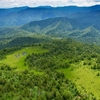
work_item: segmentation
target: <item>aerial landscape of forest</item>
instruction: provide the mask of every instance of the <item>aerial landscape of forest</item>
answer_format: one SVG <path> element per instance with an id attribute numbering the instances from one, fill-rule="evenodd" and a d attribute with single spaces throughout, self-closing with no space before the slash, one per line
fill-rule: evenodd
<path id="1" fill-rule="evenodd" d="M 1 0 L 0 3 L 0 100 L 100 100 L 100 4 L 99 0 L 63 0 L 61 1 L 57 0 L 50 2 L 47 0 L 40 1 L 40 0 L 35 1 L 29 0 L 24 1 L 22 0 Z"/>

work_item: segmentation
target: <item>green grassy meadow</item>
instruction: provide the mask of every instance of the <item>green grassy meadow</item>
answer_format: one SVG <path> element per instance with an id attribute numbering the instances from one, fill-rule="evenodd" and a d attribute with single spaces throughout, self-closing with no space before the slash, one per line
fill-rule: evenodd
<path id="1" fill-rule="evenodd" d="M 96 98 L 96 100 L 100 100 L 100 76 L 97 76 L 97 75 L 99 72 L 99 70 L 93 70 L 89 67 L 91 66 L 85 65 L 83 65 L 83 61 L 78 64 L 73 64 L 70 68 L 64 69 L 60 69 L 57 71 L 63 72 L 69 80 L 71 80 L 74 84 L 75 82 L 75 84 L 80 92 L 85 95 L 86 94 L 90 94 L 95 96 Z M 90 100 L 91 100 L 91 96 L 90 95 Z"/>
<path id="2" fill-rule="evenodd" d="M 40 47 L 36 46 L 33 47 L 27 47 L 23 48 L 20 50 L 16 51 L 11 54 L 8 54 L 5 59 L 0 60 L 0 64 L 3 65 L 1 64 L 6 64 L 12 67 L 13 68 L 18 68 L 15 70 L 19 71 L 22 71 L 29 68 L 28 67 L 27 65 L 24 65 L 24 61 L 27 55 L 34 53 L 43 53 L 48 51 L 49 50 L 45 50 Z"/>

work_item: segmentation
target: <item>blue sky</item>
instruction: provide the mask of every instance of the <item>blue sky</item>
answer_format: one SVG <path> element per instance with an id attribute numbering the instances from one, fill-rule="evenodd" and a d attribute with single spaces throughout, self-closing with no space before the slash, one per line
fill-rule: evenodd
<path id="1" fill-rule="evenodd" d="M 85 6 L 89 6 L 93 5 L 100 4 L 100 0 L 0 0 L 0 8 L 7 8 L 14 7 L 25 6 L 29 6 L 33 7 L 46 5 L 55 6 L 55 7 L 58 6 L 65 6 L 70 5 Z"/>

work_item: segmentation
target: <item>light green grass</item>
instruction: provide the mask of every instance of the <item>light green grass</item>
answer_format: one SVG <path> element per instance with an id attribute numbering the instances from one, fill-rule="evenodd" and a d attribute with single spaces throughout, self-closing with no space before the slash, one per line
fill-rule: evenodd
<path id="1" fill-rule="evenodd" d="M 98 99 L 96 100 L 100 100 L 100 76 L 97 76 L 97 73 L 100 71 L 96 70 L 93 70 L 89 67 L 91 66 L 85 65 L 84 67 L 83 62 L 78 63 L 80 64 L 76 64 L 74 65 L 73 63 L 72 67 L 65 69 L 61 69 L 57 70 L 60 71 L 64 73 L 65 73 L 66 77 L 76 84 L 76 85 L 78 89 L 82 94 L 86 94 L 87 91 L 87 93 L 91 93 Z"/>
<path id="2" fill-rule="evenodd" d="M 6 56 L 6 58 L 1 60 L 0 63 L 1 64 L 6 64 L 13 68 L 16 67 L 17 67 L 17 71 L 22 71 L 29 68 L 28 67 L 27 64 L 25 67 L 24 62 L 24 61 L 27 55 L 34 53 L 42 53 L 47 52 L 49 51 L 41 48 L 42 47 L 35 46 L 33 47 L 27 47 L 23 48 L 20 50 L 16 51 L 13 53 Z M 24 51 L 26 53 L 27 54 L 23 55 Z M 35 71 L 35 73 L 36 73 L 36 72 Z"/>

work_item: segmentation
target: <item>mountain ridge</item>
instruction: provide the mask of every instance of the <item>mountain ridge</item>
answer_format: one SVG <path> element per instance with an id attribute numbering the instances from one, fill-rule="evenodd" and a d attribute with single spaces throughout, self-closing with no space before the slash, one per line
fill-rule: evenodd
<path id="1" fill-rule="evenodd" d="M 65 17 L 72 18 L 70 17 L 74 18 L 73 14 L 74 16 L 74 14 L 78 14 L 77 17 L 78 17 L 81 15 L 77 13 L 83 13 L 81 14 L 88 13 L 93 13 L 90 11 L 94 11 L 95 12 L 100 10 L 100 5 L 94 5 L 96 6 L 84 7 L 71 6 L 57 7 L 44 6 L 40 7 L 42 6 L 38 7 L 33 7 L 35 8 L 25 6 L 25 7 L 10 8 L 8 9 L 0 9 L 0 26 L 18 26 L 23 25 L 29 22 L 34 21 L 47 19 L 51 18 L 60 17 Z M 2 11 L 3 10 L 5 11 Z"/>
<path id="2" fill-rule="evenodd" d="M 88 42 L 90 40 L 91 42 L 94 38 L 96 42 L 96 38 L 100 38 L 100 26 L 99 28 L 100 24 L 97 29 L 95 26 L 97 26 L 98 22 L 96 25 L 95 21 L 93 21 L 90 23 L 86 20 L 82 19 L 62 17 L 57 17 L 59 18 L 52 18 L 44 20 L 37 21 L 33 21 L 22 26 L 21 29 L 26 30 L 24 31 L 32 32 L 36 34 L 43 34 L 55 37 L 69 38 L 73 38 L 78 40 L 82 40 L 80 39 L 85 38 L 85 42 L 86 42 L 86 38 L 89 38 Z M 100 42 L 99 40 L 98 43 Z"/>

